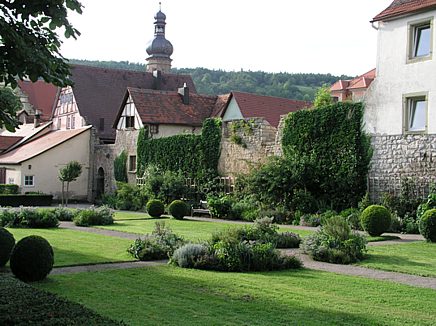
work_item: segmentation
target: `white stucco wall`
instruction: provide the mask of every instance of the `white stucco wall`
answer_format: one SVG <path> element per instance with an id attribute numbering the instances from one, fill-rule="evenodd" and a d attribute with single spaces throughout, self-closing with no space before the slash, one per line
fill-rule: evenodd
<path id="1" fill-rule="evenodd" d="M 7 168 L 6 179 L 7 184 L 10 178 L 14 178 L 14 184 L 18 184 L 22 193 L 37 191 L 54 195 L 55 198 L 60 198 L 61 190 L 61 183 L 58 179 L 58 170 L 69 162 L 75 160 L 82 164 L 82 174 L 77 180 L 70 183 L 70 198 L 83 199 L 87 199 L 88 184 L 90 133 L 90 129 L 73 138 L 37 156 L 23 162 L 19 165 L 0 165 Z M 34 186 L 24 186 L 24 179 L 26 175 L 34 175 Z"/>
<path id="2" fill-rule="evenodd" d="M 227 109 L 223 117 L 223 121 L 227 121 L 243 119 L 244 118 L 241 113 L 240 109 L 234 97 L 233 97 L 228 105 Z"/>
<path id="3" fill-rule="evenodd" d="M 408 23 L 418 20 L 436 17 L 436 9 L 427 12 L 379 24 L 378 39 L 377 68 L 377 77 L 371 85 L 365 97 L 366 106 L 365 117 L 366 130 L 372 134 L 399 135 L 403 133 L 403 95 L 414 93 L 428 92 L 428 134 L 436 134 L 436 53 L 434 53 L 432 59 L 419 62 L 407 63 L 408 49 Z M 436 33 L 433 29 L 433 52 L 434 52 Z"/>
<path id="4" fill-rule="evenodd" d="M 152 135 L 152 138 L 161 138 L 166 137 L 183 134 L 200 134 L 201 132 L 201 127 L 195 127 L 184 125 L 176 125 L 160 124 L 159 127 L 158 133 Z"/>

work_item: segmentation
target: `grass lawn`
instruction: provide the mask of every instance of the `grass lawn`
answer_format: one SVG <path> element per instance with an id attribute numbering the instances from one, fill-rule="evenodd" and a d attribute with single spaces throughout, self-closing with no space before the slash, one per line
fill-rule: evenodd
<path id="1" fill-rule="evenodd" d="M 103 226 L 98 226 L 98 228 L 134 233 L 141 235 L 152 232 L 156 222 L 164 222 L 177 234 L 191 241 L 204 240 L 208 239 L 213 233 L 231 228 L 235 228 L 242 227 L 243 225 L 232 223 L 205 221 L 179 220 L 167 217 L 157 218 L 159 219 L 148 217 L 150 216 L 146 214 L 118 212 L 116 214 L 116 220 L 113 225 Z M 311 231 L 301 230 L 290 228 L 286 228 L 281 226 L 279 231 L 288 231 L 300 234 L 300 236 L 305 236 L 314 232 Z M 131 216 L 136 215 L 136 219 Z"/>
<path id="2" fill-rule="evenodd" d="M 50 291 L 82 304 L 107 317 L 124 321 L 130 325 L 327 325 L 434 325 L 436 318 L 436 296 L 434 290 L 416 288 L 388 282 L 307 270 L 255 273 L 225 273 L 184 269 L 164 265 L 146 268 L 51 276 L 46 281 L 34 284 L 39 288 Z"/>
<path id="3" fill-rule="evenodd" d="M 368 258 L 357 264 L 362 266 L 372 268 L 418 275 L 436 277 L 436 244 L 429 243 L 423 241 L 411 243 L 368 247 Z"/>
<path id="4" fill-rule="evenodd" d="M 126 251 L 132 241 L 127 239 L 118 238 L 77 231 L 64 229 L 22 229 L 10 228 L 8 229 L 14 236 L 16 241 L 28 235 L 38 235 L 43 237 L 48 240 L 54 249 L 55 261 L 55 266 L 64 266 L 121 261 L 129 261 L 134 260 Z"/>

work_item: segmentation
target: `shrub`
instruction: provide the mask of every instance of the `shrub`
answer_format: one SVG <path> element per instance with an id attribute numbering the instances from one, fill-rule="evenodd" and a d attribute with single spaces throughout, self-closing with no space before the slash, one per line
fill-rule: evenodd
<path id="1" fill-rule="evenodd" d="M 279 233 L 277 234 L 276 243 L 277 248 L 298 248 L 301 242 L 301 239 L 299 235 L 291 232 L 282 232 L 284 233 Z"/>
<path id="2" fill-rule="evenodd" d="M 296 211 L 300 211 L 304 213 L 313 213 L 317 211 L 317 203 L 315 199 L 309 191 L 301 189 L 295 189 L 293 193 L 291 204 L 291 206 L 292 210 Z"/>
<path id="3" fill-rule="evenodd" d="M 53 250 L 48 241 L 41 237 L 33 235 L 24 238 L 17 242 L 12 252 L 10 260 L 10 266 L 13 273 L 16 277 L 23 281 L 28 282 L 43 280 L 48 275 L 52 269 L 54 261 L 54 255 Z"/>
<path id="4" fill-rule="evenodd" d="M 174 218 L 179 219 L 183 219 L 184 216 L 188 215 L 189 211 L 187 204 L 181 200 L 175 200 L 169 205 L 168 210 L 169 212 Z"/>
<path id="5" fill-rule="evenodd" d="M 427 198 L 426 202 L 419 205 L 417 211 L 417 219 L 419 220 L 426 211 L 432 209 L 436 208 L 436 189 L 432 189 Z"/>
<path id="6" fill-rule="evenodd" d="M 436 209 L 430 209 L 423 214 L 419 222 L 419 228 L 421 235 L 423 235 L 426 240 L 430 242 L 436 242 Z"/>
<path id="7" fill-rule="evenodd" d="M 318 232 L 305 238 L 302 247 L 303 251 L 307 253 L 315 260 L 341 264 L 349 264 L 363 259 L 366 248 L 366 240 L 362 235 L 352 232 L 350 227 L 345 219 L 340 216 L 336 216 L 327 221 L 327 222 Z"/>
<path id="8" fill-rule="evenodd" d="M 171 263 L 180 267 L 185 268 L 197 268 L 202 266 L 205 259 L 208 253 L 208 249 L 205 245 L 199 244 L 195 244 L 189 243 L 177 249 L 174 253 L 171 259 Z"/>
<path id="9" fill-rule="evenodd" d="M 305 214 L 300 217 L 300 224 L 301 226 L 305 226 L 316 227 L 321 225 L 321 215 L 319 214 Z"/>
<path id="10" fill-rule="evenodd" d="M 3 267 L 8 261 L 10 257 L 11 252 L 15 244 L 15 240 L 13 235 L 7 230 L 1 227 L 0 228 L 0 267 Z"/>
<path id="11" fill-rule="evenodd" d="M 349 208 L 342 211 L 341 211 L 339 215 L 346 219 L 352 229 L 357 230 L 362 230 L 362 228 L 360 220 L 360 210 L 355 208 Z"/>
<path id="12" fill-rule="evenodd" d="M 126 183 L 118 182 L 117 187 L 115 205 L 117 209 L 124 210 L 130 210 L 137 211 L 143 209 L 146 203 L 148 198 L 145 194 L 140 188 L 135 185 L 130 184 Z"/>
<path id="13" fill-rule="evenodd" d="M 383 206 L 377 205 L 371 205 L 364 210 L 361 215 L 361 223 L 363 228 L 369 235 L 374 236 L 378 236 L 387 231 L 391 224 L 391 215 L 387 208 Z"/>
<path id="14" fill-rule="evenodd" d="M 60 221 L 72 221 L 74 217 L 75 213 L 75 211 L 71 209 L 63 207 L 58 207 L 53 210 L 53 212 L 55 217 Z"/>
<path id="15" fill-rule="evenodd" d="M 19 186 L 15 184 L 0 184 L 0 194 L 18 194 Z"/>
<path id="16" fill-rule="evenodd" d="M 53 198 L 53 195 L 50 195 L 38 193 L 27 193 L 25 194 L 0 194 L 0 206 L 10 206 L 14 207 L 25 206 L 51 206 Z"/>
<path id="17" fill-rule="evenodd" d="M 27 207 L 23 207 L 19 209 L 7 209 L 3 210 L 0 214 L 0 224 L 3 226 L 13 227 L 34 228 L 47 228 L 56 227 L 60 224 L 58 220 L 52 209 L 42 209 Z"/>
<path id="18" fill-rule="evenodd" d="M 147 202 L 146 209 L 148 214 L 153 217 L 160 217 L 163 213 L 164 215 L 164 207 L 163 203 L 159 200 L 153 199 L 155 200 L 150 200 Z"/>
<path id="19" fill-rule="evenodd" d="M 145 235 L 144 239 L 138 239 L 129 247 L 128 252 L 134 257 L 143 261 L 168 258 L 172 256 L 175 250 L 182 246 L 185 242 L 184 239 L 174 234 L 170 228 L 166 226 L 164 222 L 160 223 L 156 222 L 152 234 Z"/>
<path id="20" fill-rule="evenodd" d="M 231 219 L 232 217 L 232 211 L 233 201 L 231 197 L 229 196 L 216 197 L 214 196 L 208 196 L 207 201 L 212 217 L 226 219 Z"/>
<path id="21" fill-rule="evenodd" d="M 106 225 L 113 224 L 113 218 L 114 214 L 113 210 L 106 206 L 102 206 L 98 208 L 92 207 L 88 209 L 84 209 L 78 210 L 76 214 L 73 219 L 74 224 L 78 226 Z"/>

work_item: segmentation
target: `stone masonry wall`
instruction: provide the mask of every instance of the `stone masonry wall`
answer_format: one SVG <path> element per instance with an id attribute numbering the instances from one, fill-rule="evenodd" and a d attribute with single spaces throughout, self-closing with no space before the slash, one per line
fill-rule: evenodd
<path id="1" fill-rule="evenodd" d="M 401 179 L 406 178 L 411 178 L 415 183 L 421 196 L 426 196 L 430 184 L 436 182 L 436 135 L 395 135 L 391 136 L 381 135 L 373 135 L 371 140 L 374 152 L 371 163 L 371 167 L 368 180 L 368 187 L 371 198 L 377 200 L 383 192 L 398 194 L 401 188 Z"/>
<path id="2" fill-rule="evenodd" d="M 248 173 L 254 167 L 258 166 L 266 161 L 269 156 L 277 155 L 281 155 L 281 145 L 280 147 L 281 136 L 279 136 L 276 128 L 272 126 L 265 120 L 261 118 L 253 118 L 243 120 L 251 126 L 251 131 L 247 132 L 244 128 L 239 128 L 233 133 L 232 125 L 240 123 L 239 120 L 226 122 L 223 123 L 223 133 L 221 145 L 221 153 L 218 165 L 218 170 L 221 175 L 228 176 L 232 176 L 243 173 Z M 236 144 L 233 134 L 241 138 L 241 144 Z"/>

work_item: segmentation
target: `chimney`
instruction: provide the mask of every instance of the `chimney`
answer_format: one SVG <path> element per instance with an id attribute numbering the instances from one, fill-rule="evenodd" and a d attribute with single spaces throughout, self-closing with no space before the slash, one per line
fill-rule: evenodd
<path id="1" fill-rule="evenodd" d="M 35 110 L 34 117 L 34 127 L 36 128 L 40 126 L 40 116 L 41 114 L 39 110 Z"/>
<path id="2" fill-rule="evenodd" d="M 155 70 L 153 71 L 154 83 L 154 88 L 155 90 L 159 90 L 161 89 L 162 79 L 162 72 L 159 70 Z"/>
<path id="3" fill-rule="evenodd" d="M 183 104 L 188 105 L 189 105 L 190 100 L 189 97 L 189 86 L 188 88 L 185 82 L 183 86 L 184 87 L 178 88 L 178 95 L 179 93 L 182 97 L 182 100 Z"/>

